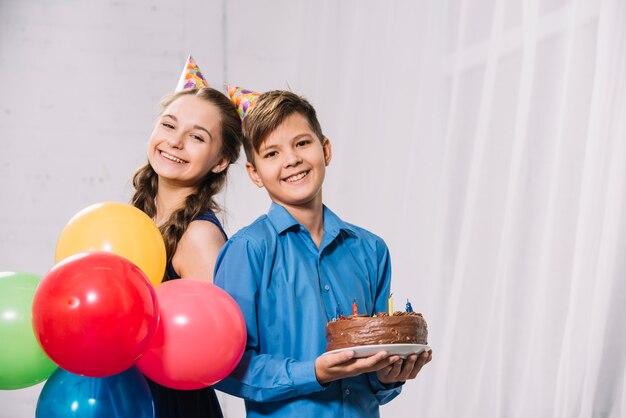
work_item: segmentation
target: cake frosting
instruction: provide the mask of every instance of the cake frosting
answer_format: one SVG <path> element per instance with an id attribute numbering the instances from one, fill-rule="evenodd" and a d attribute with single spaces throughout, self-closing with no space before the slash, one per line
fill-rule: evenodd
<path id="1" fill-rule="evenodd" d="M 427 344 L 427 325 L 421 313 L 396 311 L 391 316 L 381 311 L 377 316 L 359 315 L 353 315 L 342 317 L 327 323 L 326 330 L 326 351 L 365 345 L 394 344 Z"/>

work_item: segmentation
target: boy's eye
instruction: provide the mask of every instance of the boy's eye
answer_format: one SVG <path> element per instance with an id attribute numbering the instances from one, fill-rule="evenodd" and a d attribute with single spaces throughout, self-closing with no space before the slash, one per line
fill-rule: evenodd
<path id="1" fill-rule="evenodd" d="M 162 122 L 162 126 L 163 126 L 169 129 L 174 129 L 174 125 L 170 123 L 166 122 Z"/>
<path id="2" fill-rule="evenodd" d="M 275 151 L 271 151 L 263 155 L 263 158 L 271 158 L 277 155 L 277 152 Z"/>
<path id="3" fill-rule="evenodd" d="M 296 145 L 296 147 L 301 147 L 306 145 L 310 143 L 310 140 L 306 139 L 307 140 L 302 140 L 297 142 Z"/>

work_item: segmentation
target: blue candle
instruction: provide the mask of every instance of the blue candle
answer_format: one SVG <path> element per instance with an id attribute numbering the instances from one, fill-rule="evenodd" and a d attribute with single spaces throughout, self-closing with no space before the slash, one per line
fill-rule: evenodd
<path id="1" fill-rule="evenodd" d="M 406 307 L 406 312 L 413 312 L 413 309 L 411 304 L 407 298 Z"/>
<path id="2" fill-rule="evenodd" d="M 340 304 L 338 304 L 336 310 L 336 319 L 339 319 L 342 315 L 343 317 L 342 311 L 340 307 Z"/>

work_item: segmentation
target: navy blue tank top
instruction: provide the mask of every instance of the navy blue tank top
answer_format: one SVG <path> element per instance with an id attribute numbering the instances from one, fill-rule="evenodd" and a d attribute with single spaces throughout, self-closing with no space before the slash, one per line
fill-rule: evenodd
<path id="1" fill-rule="evenodd" d="M 212 387 L 208 387 L 195 390 L 177 390 L 162 386 L 146 377 L 153 396 L 155 407 L 155 418 L 224 418 L 215 391 Z M 212 211 L 208 210 L 199 214 L 193 221 L 206 221 L 211 222 L 218 227 L 227 240 L 227 236 L 223 229 L 221 224 Z M 167 266 L 168 276 L 172 279 L 181 279 L 170 262 Z"/>
<path id="2" fill-rule="evenodd" d="M 217 218 L 215 214 L 210 210 L 205 210 L 193 219 L 192 222 L 197 221 L 207 221 L 213 223 L 219 228 L 226 241 L 228 238 L 220 222 Z M 179 279 L 180 275 L 175 271 L 171 261 L 169 261 L 166 268 L 168 277 L 171 279 Z"/>

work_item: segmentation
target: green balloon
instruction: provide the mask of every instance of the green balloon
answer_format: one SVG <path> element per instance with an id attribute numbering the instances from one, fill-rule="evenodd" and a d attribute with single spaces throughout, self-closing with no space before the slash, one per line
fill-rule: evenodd
<path id="1" fill-rule="evenodd" d="M 31 386 L 47 379 L 57 367 L 46 355 L 36 340 L 32 325 L 32 304 L 35 292 L 41 278 L 37 275 L 26 273 L 0 272 L 0 389 L 19 389 Z"/>

